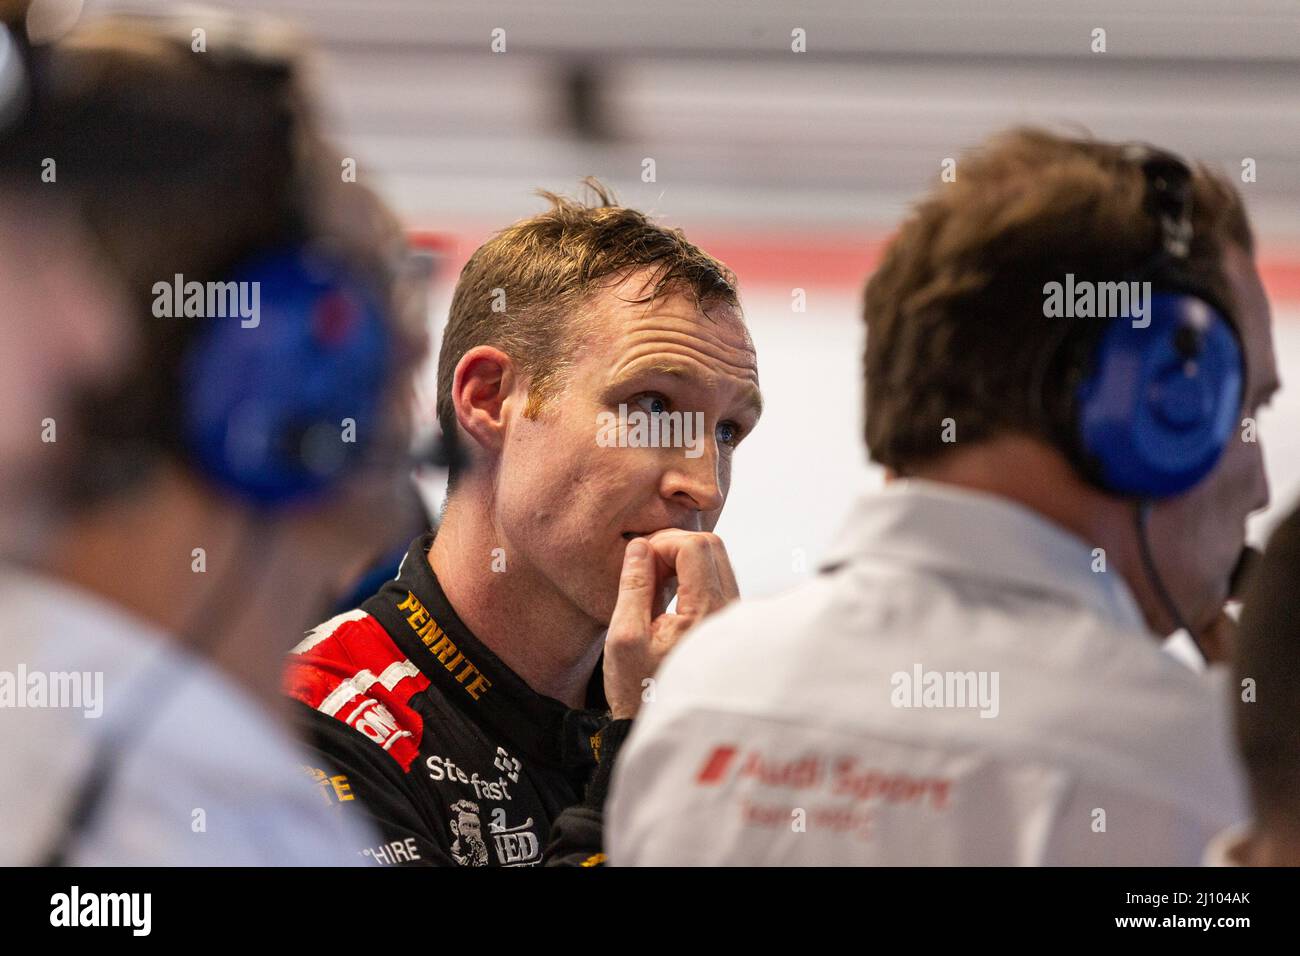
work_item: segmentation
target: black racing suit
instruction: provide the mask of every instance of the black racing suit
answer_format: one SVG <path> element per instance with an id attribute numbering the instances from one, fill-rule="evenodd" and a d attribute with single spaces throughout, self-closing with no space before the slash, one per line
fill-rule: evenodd
<path id="1" fill-rule="evenodd" d="M 396 576 L 357 608 L 316 627 L 290 654 L 283 685 L 319 765 L 310 769 L 327 800 L 367 812 L 382 836 L 380 845 L 355 848 L 362 856 L 381 864 L 533 865 L 546 863 L 593 865 L 600 863 L 600 813 L 615 752 L 632 722 L 611 720 L 604 701 L 602 672 L 598 666 L 589 686 L 587 709 L 576 710 L 532 690 L 469 631 L 451 607 L 428 563 L 432 533 L 414 540 Z"/>

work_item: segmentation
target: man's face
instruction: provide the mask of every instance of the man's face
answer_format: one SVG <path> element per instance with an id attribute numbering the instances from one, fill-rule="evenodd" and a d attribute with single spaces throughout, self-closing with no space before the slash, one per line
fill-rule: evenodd
<path id="1" fill-rule="evenodd" d="M 582 308 L 572 342 L 573 362 L 560 389 L 534 421 L 523 416 L 521 402 L 513 403 L 497 475 L 495 515 L 510 572 L 522 569 L 542 587 L 552 588 L 596 622 L 607 623 L 614 607 L 624 549 L 632 536 L 669 528 L 711 532 L 727 499 L 734 450 L 756 424 L 761 410 L 755 352 L 737 308 L 719 304 L 710 306 L 706 317 L 686 295 L 672 295 L 645 303 L 628 301 L 643 296 L 647 272 L 641 271 L 602 290 Z M 637 420 L 672 415 L 691 431 L 672 431 L 694 447 L 665 446 L 667 428 L 660 428 L 659 447 L 647 446 L 635 429 Z M 659 417 L 661 426 L 674 419 Z"/>
<path id="2" fill-rule="evenodd" d="M 478 818 L 467 814 L 462 814 L 459 820 L 459 836 L 472 846 L 482 844 L 481 826 Z"/>
<path id="3" fill-rule="evenodd" d="M 1213 472 L 1190 492 L 1154 507 L 1151 520 L 1154 556 L 1176 603 L 1192 628 L 1209 624 L 1226 600 L 1229 576 L 1244 544 L 1246 517 L 1268 505 L 1269 493 L 1261 445 L 1254 427 L 1238 427 Z M 1226 255 L 1226 268 L 1236 301 L 1246 373 L 1243 406 L 1239 420 L 1253 419 L 1279 386 L 1272 338 L 1270 308 L 1254 264 L 1246 253 L 1234 245 Z"/>
<path id="4" fill-rule="evenodd" d="M 61 470 L 75 466 L 73 460 L 54 454 L 64 446 L 75 447 L 76 428 L 69 415 L 79 388 L 107 381 L 121 370 L 133 345 L 118 285 L 101 266 L 89 243 L 72 222 L 43 207 L 29 206 L 2 196 L 0 202 L 9 206 L 0 213 L 0 306 L 6 345 L 0 351 L 0 405 L 6 413 L 0 417 L 0 515 L 13 519 L 39 505 L 55 503 L 51 489 Z M 9 546 L 7 521 L 0 516 L 0 548 Z"/>

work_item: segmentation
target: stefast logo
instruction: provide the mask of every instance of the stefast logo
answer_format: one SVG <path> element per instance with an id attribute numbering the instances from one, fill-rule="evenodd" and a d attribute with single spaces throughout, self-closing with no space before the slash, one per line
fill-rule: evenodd
<path id="1" fill-rule="evenodd" d="M 50 924 L 55 927 L 130 927 L 134 936 L 148 936 L 151 930 L 151 893 L 82 893 L 77 885 L 73 885 L 68 893 L 56 893 L 51 898 Z"/>

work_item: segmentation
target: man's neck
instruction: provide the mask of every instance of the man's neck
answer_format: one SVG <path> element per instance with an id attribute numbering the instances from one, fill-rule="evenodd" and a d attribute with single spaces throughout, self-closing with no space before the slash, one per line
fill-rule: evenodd
<path id="1" fill-rule="evenodd" d="M 535 691 L 575 708 L 585 705 L 586 689 L 601 653 L 604 627 L 582 612 L 529 569 L 510 564 L 504 573 L 492 570 L 493 550 L 501 546 L 483 510 L 463 505 L 464 500 L 483 500 L 462 488 L 459 496 L 450 501 L 429 554 L 429 563 L 452 607 L 471 632 Z"/>
<path id="2" fill-rule="evenodd" d="M 1143 566 L 1137 543 L 1133 505 L 1104 495 L 1077 477 L 1069 463 L 1058 451 L 1032 438 L 1008 435 L 952 452 L 916 471 L 914 476 L 1000 496 L 1025 506 L 1082 540 L 1089 548 L 1103 547 L 1108 565 L 1122 576 L 1153 636 L 1162 639 L 1176 628 L 1155 592 Z"/>
<path id="3" fill-rule="evenodd" d="M 138 494 L 83 515 L 59 529 L 43 570 L 123 608 L 150 624 L 176 644 L 204 656 L 226 676 L 241 684 L 267 709 L 277 711 L 283 706 L 278 684 L 285 651 L 319 607 L 320 594 L 312 593 L 296 578 L 292 587 L 277 578 L 296 571 L 291 562 L 285 562 L 278 538 L 261 536 L 256 551 L 245 546 L 251 528 L 233 509 L 226 511 L 200 495 L 183 479 L 168 475 Z"/>

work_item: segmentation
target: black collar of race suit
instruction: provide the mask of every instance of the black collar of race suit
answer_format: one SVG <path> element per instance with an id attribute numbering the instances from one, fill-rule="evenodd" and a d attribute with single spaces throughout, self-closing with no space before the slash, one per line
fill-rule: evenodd
<path id="1" fill-rule="evenodd" d="M 428 532 L 413 541 L 396 576 L 362 606 L 380 622 L 437 691 L 460 707 L 474 722 L 486 727 L 507 747 L 567 771 L 587 771 L 596 764 L 592 738 L 610 718 L 603 690 L 603 670 L 598 663 L 588 687 L 586 709 L 571 709 L 558 700 L 535 692 L 468 629 L 450 604 L 429 563 L 427 554 L 435 536 Z"/>

